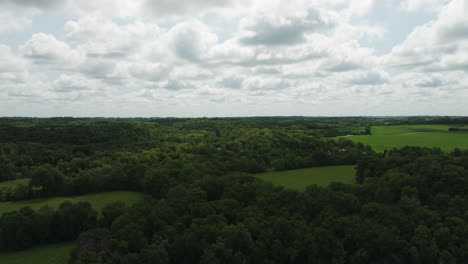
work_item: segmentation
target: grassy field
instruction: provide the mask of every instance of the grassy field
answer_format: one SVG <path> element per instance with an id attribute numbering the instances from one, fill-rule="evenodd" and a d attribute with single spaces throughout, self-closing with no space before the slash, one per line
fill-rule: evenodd
<path id="1" fill-rule="evenodd" d="M 455 126 L 443 125 L 407 125 L 405 126 L 380 126 L 372 127 L 372 135 L 363 135 L 351 136 L 345 137 L 348 139 L 370 145 L 375 150 L 381 152 L 386 149 L 399 148 L 406 146 L 440 147 L 442 149 L 446 151 L 451 151 L 455 148 L 468 149 L 468 132 L 448 132 L 449 128 Z"/>
<path id="2" fill-rule="evenodd" d="M 0 263 L 5 264 L 26 264 L 30 263 L 39 264 L 67 264 L 69 260 L 70 256 L 70 252 L 74 245 L 74 241 L 69 243 L 64 243 L 56 244 L 33 248 L 28 250 L 20 251 L 16 252 L 0 253 Z"/>
<path id="3" fill-rule="evenodd" d="M 20 209 L 27 206 L 31 207 L 33 209 L 38 209 L 46 205 L 56 209 L 59 205 L 65 201 L 69 201 L 73 202 L 84 201 L 90 202 L 93 208 L 99 212 L 105 206 L 111 203 L 119 200 L 125 202 L 127 205 L 135 203 L 143 198 L 143 194 L 136 192 L 116 191 L 118 192 L 109 192 L 90 194 L 80 196 L 68 197 L 57 197 L 41 199 L 28 200 L 24 201 L 6 202 L 0 202 L 0 214 L 6 212 Z"/>
<path id="4" fill-rule="evenodd" d="M 354 166 L 331 166 L 329 167 L 320 167 L 286 171 L 261 173 L 254 175 L 257 177 L 274 184 L 283 186 L 287 188 L 299 190 L 305 190 L 306 187 L 313 184 L 320 186 L 326 186 L 332 182 L 353 183 L 355 174 Z"/>

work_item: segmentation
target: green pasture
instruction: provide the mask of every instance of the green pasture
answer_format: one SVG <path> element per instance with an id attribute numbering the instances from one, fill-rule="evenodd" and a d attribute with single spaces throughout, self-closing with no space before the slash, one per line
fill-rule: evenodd
<path id="1" fill-rule="evenodd" d="M 101 209 L 107 205 L 116 201 L 120 201 L 124 202 L 128 205 L 135 203 L 143 199 L 143 194 L 138 192 L 118 191 L 113 192 L 107 192 L 90 194 L 78 196 L 62 197 L 58 197 L 39 199 L 20 201 L 4 202 L 0 202 L 0 214 L 2 214 L 9 211 L 18 210 L 24 207 L 28 206 L 34 209 L 38 209 L 42 207 L 47 205 L 53 208 L 58 208 L 60 204 L 65 201 L 69 201 L 73 203 L 77 202 L 82 201 L 90 202 L 93 208 L 99 212 L 101 211 Z"/>
<path id="2" fill-rule="evenodd" d="M 395 135 L 411 133 L 430 133 L 428 132 L 435 133 L 440 132 L 444 133 L 447 132 L 448 134 L 448 129 L 456 126 L 452 125 L 402 125 L 398 126 L 376 126 L 371 128 L 372 135 Z"/>
<path id="3" fill-rule="evenodd" d="M 355 166 L 331 166 L 329 167 L 319 167 L 303 169 L 283 171 L 279 171 L 255 174 L 255 176 L 265 181 L 273 183 L 275 185 L 280 185 L 290 189 L 303 190 L 308 186 L 314 184 L 321 186 L 326 186 L 333 182 L 338 182 L 350 184 L 354 183 L 355 179 Z"/>
<path id="4" fill-rule="evenodd" d="M 404 126 L 380 126 L 372 127 L 372 135 L 359 135 L 346 137 L 347 139 L 369 145 L 376 151 L 381 152 L 386 149 L 399 148 L 407 146 L 438 147 L 446 151 L 451 151 L 456 148 L 464 149 L 468 149 L 468 132 L 448 132 L 448 128 L 456 126 L 444 125 L 406 125 Z"/>
<path id="5" fill-rule="evenodd" d="M 55 244 L 39 247 L 32 248 L 27 250 L 14 252 L 0 253 L 0 263 L 5 264 L 67 264 L 69 260 L 71 251 L 75 244 L 73 241 L 69 243 L 65 243 Z"/>

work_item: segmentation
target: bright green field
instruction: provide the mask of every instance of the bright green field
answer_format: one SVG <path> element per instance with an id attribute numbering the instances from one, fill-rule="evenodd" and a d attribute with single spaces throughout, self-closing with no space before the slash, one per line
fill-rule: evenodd
<path id="1" fill-rule="evenodd" d="M 33 248 L 28 250 L 20 251 L 16 252 L 0 253 L 0 263 L 5 264 L 67 264 L 70 257 L 70 252 L 75 244 L 74 241 L 70 243 L 64 243 L 56 244 Z"/>
<path id="2" fill-rule="evenodd" d="M 438 147 L 446 151 L 451 151 L 456 148 L 464 149 L 468 149 L 468 132 L 448 132 L 449 128 L 455 126 L 441 125 L 406 125 L 404 126 L 380 126 L 372 127 L 372 135 L 359 135 L 345 137 L 348 139 L 372 146 L 374 150 L 381 152 L 386 149 L 399 148 L 407 146 Z"/>
<path id="3" fill-rule="evenodd" d="M 314 184 L 321 186 L 326 186 L 333 182 L 338 182 L 351 184 L 354 183 L 354 179 L 355 173 L 354 166 L 332 166 L 328 167 L 320 167 L 286 171 L 274 172 L 270 172 L 255 174 L 255 176 L 264 180 L 272 183 L 275 185 L 280 185 L 290 189 L 303 190 L 308 186 Z"/>
<path id="4" fill-rule="evenodd" d="M 111 203 L 119 200 L 129 205 L 139 201 L 139 200 L 143 199 L 143 194 L 136 192 L 118 191 L 116 192 L 109 192 L 90 194 L 80 196 L 66 197 L 57 197 L 41 199 L 28 200 L 24 201 L 6 202 L 0 202 L 0 214 L 10 211 L 17 210 L 27 206 L 31 207 L 33 209 L 38 209 L 46 205 L 47 205 L 53 208 L 58 208 L 60 204 L 65 201 L 69 201 L 75 203 L 79 201 L 85 201 L 90 202 L 93 208 L 99 212 L 100 212 L 103 207 Z"/>

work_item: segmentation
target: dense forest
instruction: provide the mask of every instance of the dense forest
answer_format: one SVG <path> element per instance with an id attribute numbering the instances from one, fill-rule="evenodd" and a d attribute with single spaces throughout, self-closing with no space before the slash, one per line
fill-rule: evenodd
<path id="1" fill-rule="evenodd" d="M 20 250 L 47 243 L 77 240 L 70 263 L 364 263 L 463 263 L 468 255 L 468 151 L 457 149 L 448 153 L 436 148 L 409 147 L 377 153 L 368 146 L 335 136 L 369 134 L 373 125 L 412 124 L 467 124 L 467 118 L 438 117 L 390 118 L 340 118 L 274 117 L 268 118 L 249 118 L 185 119 L 167 118 L 137 119 L 80 119 L 66 118 L 44 119 L 0 118 L 0 183 L 24 179 L 20 184 L 0 186 L 0 201 L 13 201 L 56 196 L 65 196 L 116 190 L 130 190 L 145 193 L 147 198 L 132 206 L 119 202 L 108 205 L 99 213 L 88 203 L 64 203 L 58 208 L 44 207 L 36 211 L 28 207 L 0 215 L 0 251 Z M 309 186 L 304 193 L 279 187 L 252 177 L 252 173 L 324 166 L 356 164 L 356 185 L 333 183 L 327 187 Z"/>

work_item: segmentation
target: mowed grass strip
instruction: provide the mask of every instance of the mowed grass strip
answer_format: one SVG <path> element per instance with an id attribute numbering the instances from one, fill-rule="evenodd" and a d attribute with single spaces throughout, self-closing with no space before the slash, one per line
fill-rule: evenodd
<path id="1" fill-rule="evenodd" d="M 303 169 L 283 171 L 278 171 L 255 174 L 255 176 L 265 181 L 291 189 L 303 191 L 308 186 L 314 184 L 321 186 L 327 186 L 332 182 L 337 182 L 351 184 L 355 182 L 355 166 L 331 166 L 329 167 L 319 167 Z"/>
<path id="2" fill-rule="evenodd" d="M 90 203 L 94 209 L 100 212 L 102 208 L 109 204 L 117 201 L 121 201 L 129 205 L 133 204 L 143 199 L 144 194 L 136 192 L 120 191 L 113 192 L 108 192 L 88 194 L 79 196 L 62 197 L 58 197 L 39 199 L 28 200 L 22 201 L 0 202 L 0 214 L 11 211 L 18 210 L 24 207 L 28 206 L 36 210 L 44 206 L 49 206 L 53 208 L 58 208 L 63 202 L 68 201 L 75 203 L 81 201 L 85 201 Z"/>
<path id="3" fill-rule="evenodd" d="M 370 145 L 375 151 L 382 152 L 387 149 L 400 148 L 407 146 L 436 147 L 443 149 L 445 151 L 452 151 L 456 148 L 464 149 L 468 149 L 468 132 L 448 132 L 449 128 L 455 126 L 441 125 L 413 125 L 411 126 L 380 126 L 372 127 L 372 135 L 359 135 L 346 137 L 346 138 L 356 142 L 360 142 L 367 145 Z"/>
<path id="4" fill-rule="evenodd" d="M 0 263 L 5 264 L 27 264 L 31 263 L 38 264 L 67 264 L 70 258 L 70 253 L 74 246 L 76 242 L 71 242 L 69 243 L 52 244 L 47 246 L 37 247 L 22 251 L 12 252 L 0 253 Z"/>

